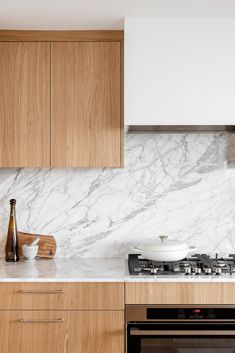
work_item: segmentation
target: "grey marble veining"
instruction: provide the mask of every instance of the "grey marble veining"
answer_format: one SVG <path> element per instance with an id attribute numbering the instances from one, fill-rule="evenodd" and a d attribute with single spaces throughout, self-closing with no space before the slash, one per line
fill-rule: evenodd
<path id="1" fill-rule="evenodd" d="M 17 216 L 18 230 L 55 235 L 58 246 L 57 257 L 113 257 L 126 256 L 132 247 L 148 239 L 155 238 L 162 234 L 167 234 L 170 238 L 183 239 L 190 245 L 196 245 L 199 252 L 204 252 L 226 254 L 235 252 L 235 202 L 234 135 L 217 133 L 202 134 L 174 134 L 130 135 L 126 137 L 125 148 L 125 169 L 0 169 L 0 255 L 3 255 L 9 212 L 9 198 L 17 198 Z"/>

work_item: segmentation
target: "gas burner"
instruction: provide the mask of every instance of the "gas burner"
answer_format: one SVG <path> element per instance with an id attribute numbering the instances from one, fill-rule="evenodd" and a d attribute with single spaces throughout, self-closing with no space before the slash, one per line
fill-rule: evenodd
<path id="1" fill-rule="evenodd" d="M 235 271 L 235 254 L 231 254 L 228 258 L 219 257 L 216 253 L 216 257 L 211 257 L 206 254 L 196 254 L 189 258 L 184 259 L 180 261 L 174 262 L 159 262 L 155 261 L 147 260 L 136 254 L 129 254 L 128 260 L 129 274 L 132 275 L 152 275 L 156 276 L 163 275 L 186 275 L 215 276 L 232 275 Z"/>

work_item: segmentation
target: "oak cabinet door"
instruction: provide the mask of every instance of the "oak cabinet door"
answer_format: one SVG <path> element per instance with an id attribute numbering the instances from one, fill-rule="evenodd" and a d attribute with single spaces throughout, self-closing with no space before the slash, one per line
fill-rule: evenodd
<path id="1" fill-rule="evenodd" d="M 124 311 L 82 311 L 80 312 L 73 312 L 70 316 L 70 330 L 68 344 L 68 353 L 124 353 Z"/>
<path id="2" fill-rule="evenodd" d="M 26 311 L 0 311 L 0 337 L 1 347 L 0 351 L 6 353 L 62 353 L 66 352 L 66 332 L 68 332 L 68 323 L 62 312 Z"/>
<path id="3" fill-rule="evenodd" d="M 8 353 L 105 353 L 124 353 L 124 315 L 122 311 L 0 311 L 0 332 L 1 352 Z"/>
<path id="4" fill-rule="evenodd" d="M 121 109 L 120 105 L 121 95 L 120 91 L 121 83 L 120 57 L 121 49 L 119 42 L 57 42 L 51 44 L 51 140 L 51 163 L 53 167 L 121 167 Z"/>
<path id="5" fill-rule="evenodd" d="M 46 167 L 50 166 L 50 43 L 30 42 L 0 42 L 0 167 Z"/>

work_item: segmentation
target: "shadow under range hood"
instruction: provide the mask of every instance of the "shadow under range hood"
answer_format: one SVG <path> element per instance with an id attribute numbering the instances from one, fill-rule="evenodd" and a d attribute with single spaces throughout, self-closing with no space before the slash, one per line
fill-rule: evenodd
<path id="1" fill-rule="evenodd" d="M 235 131 L 235 18 L 126 18 L 125 23 L 125 124 L 129 133 L 175 132 L 230 131 Z"/>

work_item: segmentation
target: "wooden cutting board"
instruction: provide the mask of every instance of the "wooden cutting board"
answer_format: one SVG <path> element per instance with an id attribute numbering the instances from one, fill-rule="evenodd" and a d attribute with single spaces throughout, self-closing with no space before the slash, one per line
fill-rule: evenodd
<path id="1" fill-rule="evenodd" d="M 53 258 L 56 252 L 56 242 L 54 236 L 50 235 L 45 235 L 33 234 L 21 232 L 18 231 L 19 254 L 20 257 L 22 254 L 22 245 L 27 244 L 29 244 L 37 237 L 41 238 L 38 244 L 39 248 L 37 256 L 41 258 L 49 258 L 47 259 Z"/>

